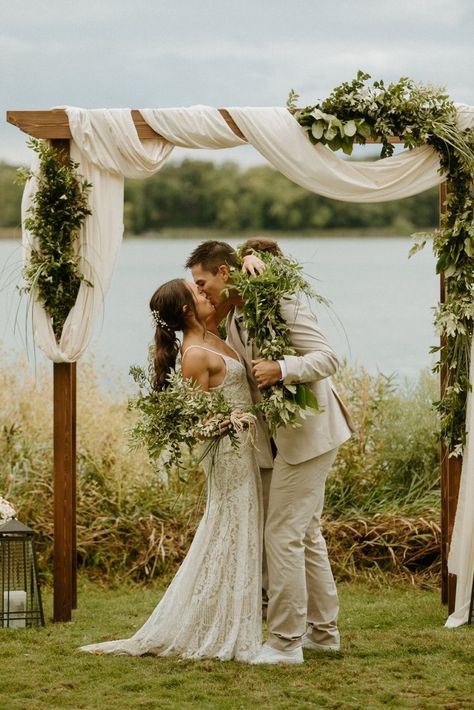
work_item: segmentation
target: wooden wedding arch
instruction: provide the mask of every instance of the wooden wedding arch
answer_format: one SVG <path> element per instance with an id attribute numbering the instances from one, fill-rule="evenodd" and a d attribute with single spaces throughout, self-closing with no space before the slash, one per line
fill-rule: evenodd
<path id="1" fill-rule="evenodd" d="M 77 608 L 77 570 L 76 519 L 76 363 L 53 363 L 54 474 L 54 621 L 71 621 L 73 609 Z M 462 459 L 458 457 L 449 458 L 449 452 L 441 443 L 440 455 L 441 511 L 441 598 L 443 603 L 447 603 L 449 613 L 455 610 L 456 575 L 448 574 L 447 561 L 457 505 L 462 465 Z M 67 159 L 69 155 L 69 142 L 72 137 L 66 112 L 62 109 L 49 110 L 7 111 L 7 121 L 32 137 L 50 140 L 52 145 Z M 138 110 L 132 110 L 131 114 L 140 140 L 161 137 L 145 121 Z M 218 110 L 233 132 L 245 141 L 245 136 L 235 123 L 226 109 Z M 445 182 L 440 185 L 439 192 L 440 215 L 444 213 L 447 194 Z M 444 275 L 440 274 L 440 301 L 444 301 L 446 293 Z M 440 389 L 444 392 L 447 370 L 442 369 L 440 377 Z M 394 138 L 389 142 L 400 143 L 400 139 Z"/>

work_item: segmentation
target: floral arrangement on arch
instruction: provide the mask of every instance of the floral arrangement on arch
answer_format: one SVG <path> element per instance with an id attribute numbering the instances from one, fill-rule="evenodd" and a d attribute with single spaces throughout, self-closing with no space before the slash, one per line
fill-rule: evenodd
<path id="1" fill-rule="evenodd" d="M 299 108 L 297 104 L 298 96 L 292 89 L 286 105 L 312 142 L 351 155 L 355 143 L 365 144 L 368 139 L 381 141 L 381 158 L 392 156 L 394 148 L 391 140 L 396 138 L 409 150 L 426 144 L 432 146 L 439 155 L 441 174 L 446 178 L 448 194 L 440 227 L 431 234 L 421 233 L 413 235 L 415 240 L 409 256 L 422 249 L 428 239 L 432 238 L 437 273 L 444 273 L 447 297 L 436 307 L 434 321 L 442 343 L 430 349 L 440 357 L 433 370 L 446 372 L 444 392 L 439 401 L 434 403 L 440 418 L 440 436 L 452 455 L 461 455 L 466 439 L 465 423 L 467 394 L 471 387 L 469 377 L 471 344 L 474 328 L 474 210 L 471 190 L 474 177 L 474 129 L 459 129 L 456 107 L 442 88 L 417 84 L 407 77 L 387 85 L 381 80 L 368 84 L 370 74 L 360 71 L 352 82 L 344 82 L 333 90 L 328 98 L 313 105 Z"/>

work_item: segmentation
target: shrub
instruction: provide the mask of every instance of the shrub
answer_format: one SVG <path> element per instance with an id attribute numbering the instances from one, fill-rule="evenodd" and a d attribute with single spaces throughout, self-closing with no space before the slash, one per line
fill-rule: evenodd
<path id="1" fill-rule="evenodd" d="M 437 515 L 440 503 L 439 488 L 439 454 L 437 440 L 437 416 L 431 404 L 437 397 L 437 379 L 428 371 L 423 371 L 416 383 L 396 386 L 393 378 L 379 374 L 373 377 L 362 367 L 352 369 L 343 365 L 338 376 L 337 386 L 350 411 L 357 434 L 341 447 L 336 463 L 327 482 L 325 515 L 335 518 L 346 517 L 356 514 L 373 514 L 378 512 L 431 513 Z"/>

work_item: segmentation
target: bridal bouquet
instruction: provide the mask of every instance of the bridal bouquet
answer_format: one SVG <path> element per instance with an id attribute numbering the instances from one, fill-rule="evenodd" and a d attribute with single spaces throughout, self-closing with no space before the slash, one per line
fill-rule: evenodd
<path id="1" fill-rule="evenodd" d="M 152 461 L 161 461 L 166 467 L 183 466 L 185 454 L 200 444 L 204 446 L 200 461 L 209 453 L 215 452 L 222 437 L 228 436 L 233 446 L 238 447 L 239 443 L 238 434 L 254 424 L 256 418 L 253 414 L 232 409 L 220 390 L 209 392 L 203 391 L 198 384 L 184 378 L 181 371 L 172 371 L 168 377 L 168 387 L 158 392 L 153 389 L 148 375 L 141 367 L 132 366 L 130 372 L 139 389 L 138 395 L 129 402 L 129 408 L 138 411 L 138 419 L 130 434 L 132 449 L 144 445 Z"/>
<path id="2" fill-rule="evenodd" d="M 243 300 L 243 316 L 249 339 L 257 346 L 262 358 L 277 360 L 282 359 L 284 355 L 297 355 L 296 351 L 291 345 L 289 328 L 280 313 L 280 301 L 287 296 L 306 296 L 326 305 L 328 301 L 314 292 L 302 274 L 302 266 L 292 259 L 281 255 L 276 256 L 268 252 L 256 251 L 257 256 L 265 263 L 265 270 L 258 276 L 250 275 L 244 271 L 235 269 L 232 273 L 233 284 Z M 261 391 L 262 400 L 253 408 L 263 413 L 272 435 L 279 426 L 299 426 L 298 417 L 316 413 L 321 410 L 316 397 L 306 384 L 286 384 L 280 382 Z"/>

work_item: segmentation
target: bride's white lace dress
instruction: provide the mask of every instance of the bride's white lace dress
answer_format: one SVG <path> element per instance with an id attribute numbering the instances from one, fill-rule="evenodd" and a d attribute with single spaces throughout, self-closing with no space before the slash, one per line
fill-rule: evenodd
<path id="1" fill-rule="evenodd" d="M 261 544 L 263 520 L 259 473 L 252 444 L 244 432 L 239 449 L 233 449 L 227 436 L 222 439 L 212 465 L 209 461 L 203 463 L 208 469 L 208 499 L 206 509 L 186 557 L 166 592 L 144 625 L 130 638 L 83 646 L 80 650 L 95 653 L 127 654 L 132 655 L 154 654 L 164 656 L 175 655 L 187 658 L 215 658 L 226 660 L 248 661 L 259 650 L 261 642 Z M 223 356 L 227 366 L 224 381 L 219 387 L 233 407 L 247 412 L 252 405 L 244 367 L 230 356 Z"/>

